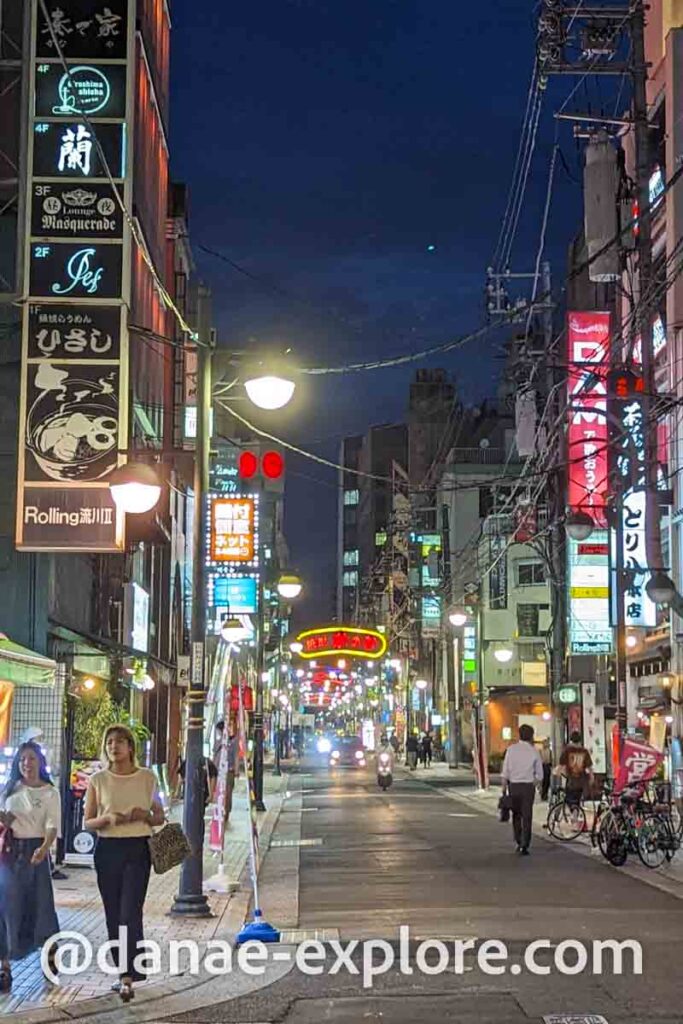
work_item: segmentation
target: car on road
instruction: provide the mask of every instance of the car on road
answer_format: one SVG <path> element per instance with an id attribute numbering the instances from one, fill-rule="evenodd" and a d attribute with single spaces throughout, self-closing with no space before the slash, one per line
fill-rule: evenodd
<path id="1" fill-rule="evenodd" d="M 358 736 L 340 736 L 333 740 L 328 762 L 331 768 L 340 767 L 365 768 L 366 764 L 365 752 L 362 741 Z"/>

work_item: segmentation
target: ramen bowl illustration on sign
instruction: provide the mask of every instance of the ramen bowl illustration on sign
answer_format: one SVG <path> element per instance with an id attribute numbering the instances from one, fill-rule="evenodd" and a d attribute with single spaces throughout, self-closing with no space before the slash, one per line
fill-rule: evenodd
<path id="1" fill-rule="evenodd" d="M 36 375 L 34 387 L 39 393 L 28 410 L 26 429 L 26 444 L 42 471 L 51 478 L 59 481 L 92 480 L 106 476 L 117 465 L 118 409 L 113 370 L 100 374 L 96 380 L 70 378 L 68 370 L 43 364 Z"/>

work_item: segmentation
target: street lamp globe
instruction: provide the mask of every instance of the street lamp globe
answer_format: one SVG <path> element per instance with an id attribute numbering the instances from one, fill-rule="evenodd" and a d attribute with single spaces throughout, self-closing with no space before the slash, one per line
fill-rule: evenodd
<path id="1" fill-rule="evenodd" d="M 424 679 L 416 679 L 415 686 L 420 690 L 426 689 L 428 685 L 428 681 Z"/>
<path id="2" fill-rule="evenodd" d="M 294 600 L 300 595 L 303 585 L 301 579 L 295 575 L 284 575 L 280 577 L 277 586 L 278 594 L 283 598 L 287 600 Z"/>
<path id="3" fill-rule="evenodd" d="M 300 654 L 303 650 L 303 644 L 297 641 L 290 643 L 289 647 L 290 651 L 294 654 Z"/>
<path id="4" fill-rule="evenodd" d="M 570 538 L 576 541 L 585 541 L 592 533 L 595 525 L 593 520 L 588 513 L 581 511 L 571 511 L 567 513 L 565 521 L 565 528 L 567 533 Z"/>
<path id="5" fill-rule="evenodd" d="M 248 396 L 252 403 L 261 409 L 271 411 L 281 409 L 289 403 L 295 391 L 295 382 L 285 377 L 274 375 L 259 375 L 246 380 L 244 385 Z"/>
<path id="6" fill-rule="evenodd" d="M 512 649 L 508 647 L 502 647 L 494 650 L 494 657 L 499 663 L 504 664 L 508 663 L 512 660 L 514 653 Z"/>
<path id="7" fill-rule="evenodd" d="M 652 573 L 645 587 L 647 594 L 654 603 L 659 604 L 669 604 L 675 596 L 676 592 L 675 586 L 670 577 L 661 571 L 656 571 Z"/>
<path id="8" fill-rule="evenodd" d="M 238 643 L 249 636 L 249 631 L 239 619 L 233 616 L 225 618 L 221 625 L 221 637 L 228 643 Z"/>
<path id="9" fill-rule="evenodd" d="M 465 612 L 454 610 L 449 615 L 449 621 L 453 626 L 457 628 L 462 626 L 466 623 L 467 619 L 467 615 Z"/>
<path id="10" fill-rule="evenodd" d="M 157 503 L 161 494 L 161 485 L 156 473 L 152 467 L 147 465 L 134 463 L 128 463 L 114 470 L 109 477 L 109 486 L 113 500 L 119 510 L 129 514 L 140 514 L 150 511 Z"/>

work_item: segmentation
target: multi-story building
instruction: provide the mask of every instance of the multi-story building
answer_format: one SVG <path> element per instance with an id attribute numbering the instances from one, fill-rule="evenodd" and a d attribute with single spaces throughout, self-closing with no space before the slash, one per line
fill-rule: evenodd
<path id="1" fill-rule="evenodd" d="M 180 694 L 176 676 L 177 657 L 185 650 L 192 504 L 187 496 L 185 463 L 174 464 L 167 454 L 178 441 L 175 392 L 184 369 L 184 333 L 178 329 L 179 316 L 192 317 L 187 301 L 192 264 L 188 249 L 185 195 L 176 189 L 169 198 L 168 98 L 170 23 L 167 5 L 156 0 L 113 0 L 98 18 L 83 15 L 83 3 L 47 0 L 48 22 L 35 0 L 0 3 L 0 75 L 11 88 L 1 88 L 0 149 L 4 162 L 0 208 L 0 322 L 7 337 L 0 374 L 3 492 L 0 501 L 0 612 L 3 630 L 14 640 L 62 665 L 55 686 L 29 702 L 36 722 L 28 723 L 23 709 L 5 731 L 13 743 L 27 724 L 43 726 L 54 766 L 78 751 L 84 694 L 95 703 L 106 698 L 148 728 L 145 759 L 171 769 L 178 755 Z M 107 487 L 107 476 L 121 459 L 157 459 L 165 487 L 154 512 L 128 520 L 125 537 Z M 63 719 L 63 686 L 80 698 L 75 735 L 68 730 L 63 750 L 54 749 Z M 80 403 L 81 418 L 60 426 L 72 390 L 82 394 L 85 381 L 91 407 Z M 88 416 L 101 430 L 78 433 Z M 60 380 L 61 393 L 49 382 Z"/>

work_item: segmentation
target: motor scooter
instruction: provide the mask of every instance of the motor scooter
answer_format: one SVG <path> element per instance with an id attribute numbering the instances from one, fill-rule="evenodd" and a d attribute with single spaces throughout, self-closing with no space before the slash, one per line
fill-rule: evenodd
<path id="1" fill-rule="evenodd" d="M 380 752 L 377 761 L 377 779 L 379 787 L 385 791 L 392 785 L 393 780 L 392 757 L 386 752 Z"/>

